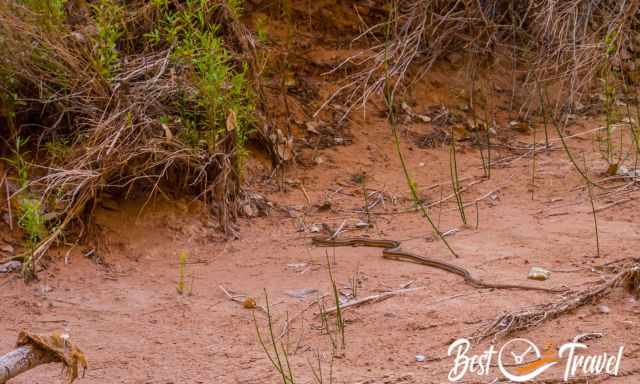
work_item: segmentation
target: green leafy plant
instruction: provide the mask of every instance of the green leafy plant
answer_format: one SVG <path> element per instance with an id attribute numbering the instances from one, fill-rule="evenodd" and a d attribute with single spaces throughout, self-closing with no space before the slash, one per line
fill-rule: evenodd
<path id="1" fill-rule="evenodd" d="M 456 140 L 454 131 L 452 126 L 451 133 L 450 156 L 450 171 L 452 183 L 452 187 L 453 191 L 456 201 L 459 214 L 464 225 L 466 225 L 467 221 L 461 191 L 461 187 L 459 182 L 457 162 L 456 155 Z"/>
<path id="2" fill-rule="evenodd" d="M 264 293 L 265 297 L 265 306 L 267 318 L 268 342 L 263 337 L 258 322 L 255 316 L 255 310 L 252 314 L 258 340 L 269 360 L 280 376 L 283 384 L 296 384 L 289 360 L 289 351 L 283 341 L 278 342 L 273 330 L 273 321 L 268 296 L 265 289 Z"/>
<path id="3" fill-rule="evenodd" d="M 342 313 L 340 298 L 340 296 L 333 274 L 331 266 L 329 259 L 328 253 L 325 253 L 326 258 L 329 277 L 334 301 L 336 310 L 336 320 L 335 327 L 339 337 L 340 344 L 338 345 L 341 351 L 344 352 L 346 346 L 345 339 L 345 322 Z M 326 330 L 329 332 L 329 329 Z"/>
<path id="4" fill-rule="evenodd" d="M 246 78 L 248 68 L 246 64 L 238 68 L 234 66 L 232 58 L 219 36 L 220 26 L 209 22 L 209 16 L 217 5 L 204 0 L 188 0 L 181 9 L 169 11 L 161 1 L 157 5 L 165 13 L 160 27 L 147 36 L 155 42 L 165 41 L 173 48 L 172 59 L 190 72 L 196 88 L 196 94 L 183 94 L 178 102 L 181 113 L 179 119 L 184 128 L 180 137 L 186 143 L 194 147 L 204 148 L 215 154 L 221 137 L 231 133 L 234 141 L 235 153 L 234 157 L 236 170 L 240 173 L 246 154 L 246 142 L 254 112 L 253 94 Z M 242 7 L 242 1 L 235 1 L 226 3 L 231 11 L 240 14 Z"/>
<path id="5" fill-rule="evenodd" d="M 117 0 L 100 0 L 93 6 L 97 31 L 97 35 L 95 43 L 96 59 L 96 63 L 99 73 L 106 79 L 111 79 L 115 73 L 120 60 L 120 56 L 117 47 L 118 42 L 124 31 L 122 21 L 124 14 L 124 10 Z"/>
<path id="6" fill-rule="evenodd" d="M 258 42 L 262 44 L 265 44 L 268 40 L 269 37 L 267 29 L 267 19 L 265 16 L 261 15 L 262 16 L 257 17 L 255 24 L 256 36 Z"/>
<path id="7" fill-rule="evenodd" d="M 21 188 L 26 188 L 29 182 L 29 177 L 30 163 L 26 160 L 25 156 L 29 153 L 23 149 L 27 143 L 29 139 L 24 139 L 17 135 L 15 142 L 14 156 L 11 158 L 3 158 L 6 162 L 15 168 L 17 176 L 18 182 Z"/>
<path id="8" fill-rule="evenodd" d="M 18 220 L 18 224 L 25 233 L 26 239 L 26 244 L 29 252 L 24 261 L 22 271 L 25 278 L 31 278 L 35 276 L 35 262 L 33 257 L 33 253 L 39 242 L 47 236 L 48 232 L 42 212 L 41 201 L 28 197 L 19 200 L 19 211 L 20 215 Z"/>
<path id="9" fill-rule="evenodd" d="M 49 141 L 45 143 L 45 148 L 49 156 L 53 162 L 60 161 L 64 160 L 64 159 L 71 150 L 71 146 L 69 144 L 68 140 L 63 138 L 59 138 L 61 139 L 56 139 Z"/>

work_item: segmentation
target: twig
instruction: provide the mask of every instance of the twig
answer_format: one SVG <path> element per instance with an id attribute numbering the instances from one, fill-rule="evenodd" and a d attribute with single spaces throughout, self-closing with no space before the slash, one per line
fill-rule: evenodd
<path id="1" fill-rule="evenodd" d="M 330 237 L 329 239 L 331 240 L 336 238 L 342 231 L 346 223 L 346 220 L 343 220 L 343 221 L 339 227 L 336 230 Z"/>
<path id="2" fill-rule="evenodd" d="M 285 321 L 281 332 L 277 339 L 279 339 L 283 338 L 288 331 L 289 329 L 289 325 L 296 319 L 302 315 L 310 308 L 321 300 L 325 297 L 329 295 L 328 294 L 324 294 L 311 302 L 303 309 L 295 315 Z"/>
<path id="3" fill-rule="evenodd" d="M 306 199 L 308 204 L 311 205 L 311 200 L 305 188 L 303 183 L 300 183 L 299 186 Z"/>
<path id="4" fill-rule="evenodd" d="M 426 287 L 419 287 L 417 288 L 412 288 L 402 289 L 365 297 L 357 300 L 346 303 L 340 306 L 341 311 L 358 306 L 365 304 L 379 302 L 400 294 L 421 290 Z M 337 311 L 337 307 L 331 307 L 324 312 L 327 314 L 331 314 Z"/>
<path id="5" fill-rule="evenodd" d="M 241 297 L 243 298 L 247 298 L 248 296 L 243 294 L 235 295 L 233 295 L 228 291 L 221 285 L 219 285 L 219 287 L 230 300 L 240 304 L 244 305 L 245 300 L 241 299 Z M 256 304 L 256 308 L 260 310 L 265 313 L 267 313 L 266 309 L 260 305 Z"/>
<path id="6" fill-rule="evenodd" d="M 633 200 L 630 198 L 624 198 L 622 199 L 611 203 L 594 209 L 595 214 L 596 213 L 607 209 L 615 206 L 621 204 L 631 201 Z"/>

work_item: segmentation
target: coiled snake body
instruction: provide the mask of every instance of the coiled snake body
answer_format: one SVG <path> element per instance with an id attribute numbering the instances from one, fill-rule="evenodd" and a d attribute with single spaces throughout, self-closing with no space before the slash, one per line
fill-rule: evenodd
<path id="1" fill-rule="evenodd" d="M 311 239 L 313 244 L 320 247 L 333 247 L 350 246 L 355 247 L 359 246 L 383 248 L 382 254 L 383 258 L 387 259 L 410 262 L 428 266 L 446 271 L 460 276 L 464 278 L 465 282 L 477 288 L 502 289 L 509 289 L 532 290 L 556 293 L 566 291 L 563 289 L 559 289 L 538 287 L 512 284 L 504 284 L 488 283 L 473 277 L 468 270 L 460 266 L 443 261 L 415 254 L 401 250 L 399 241 L 382 239 L 355 238 L 333 239 L 326 237 L 315 237 Z"/>

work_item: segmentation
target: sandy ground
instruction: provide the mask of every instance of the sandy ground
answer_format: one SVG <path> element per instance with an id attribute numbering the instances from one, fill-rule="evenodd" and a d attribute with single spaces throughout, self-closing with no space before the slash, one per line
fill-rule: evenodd
<path id="1" fill-rule="evenodd" d="M 359 278 L 358 298 L 398 288 L 410 282 L 418 290 L 345 311 L 345 352 L 333 360 L 333 383 L 445 383 L 453 362 L 446 351 L 452 341 L 470 335 L 503 312 L 559 299 L 557 295 L 540 292 L 475 289 L 457 276 L 423 266 L 382 259 L 379 248 L 313 248 L 310 227 L 324 223 L 334 228 L 345 222 L 348 227 L 367 217 L 361 211 L 363 199 L 360 186 L 352 182 L 352 176 L 365 171 L 367 190 L 383 192 L 386 200 L 371 210 L 374 228 L 347 231 L 342 235 L 403 240 L 402 248 L 463 265 L 485 281 L 583 289 L 609 276 L 590 272 L 590 266 L 637 255 L 640 231 L 640 204 L 634 200 L 598 212 L 601 258 L 596 258 L 594 227 L 587 192 L 556 141 L 553 150 L 538 154 L 535 194 L 530 193 L 531 159 L 523 156 L 494 169 L 490 180 L 482 180 L 478 151 L 465 145 L 458 155 L 463 186 L 474 182 L 463 194 L 465 202 L 488 196 L 466 210 L 470 226 L 463 227 L 452 199 L 430 211 L 443 230 L 460 229 L 447 238 L 461 257 L 455 261 L 417 212 L 400 213 L 411 205 L 387 124 L 373 117 L 352 127 L 354 143 L 320 151 L 321 164 L 308 168 L 298 166 L 285 173 L 287 191 L 278 191 L 277 183 L 260 177 L 267 173 L 254 163 L 247 182 L 275 204 L 270 216 L 240 220 L 240 240 L 224 242 L 210 219 L 185 202 L 153 204 L 139 215 L 139 202 L 123 203 L 115 211 L 101 210 L 97 218 L 109 250 L 101 255 L 106 264 L 99 265 L 81 255 L 87 247 L 78 246 L 69 253 L 68 264 L 63 262 L 64 248 L 38 282 L 26 285 L 17 278 L 0 289 L 0 351 L 10 351 L 21 328 L 47 333 L 69 324 L 72 337 L 86 352 L 91 366 L 80 383 L 282 383 L 257 340 L 252 311 L 228 299 L 219 287 L 255 297 L 259 305 L 265 305 L 264 291 L 268 292 L 276 334 L 280 334 L 286 316 L 293 319 L 288 336 L 281 339 L 289 346 L 291 365 L 297 384 L 314 382 L 309 363 L 317 365 L 316 350 L 323 366 L 324 382 L 329 384 L 330 338 L 322 330 L 316 298 L 331 292 L 325 252 L 329 253 L 337 287 L 348 287 L 357 271 Z M 620 288 L 598 304 L 589 305 L 512 337 L 525 337 L 540 345 L 558 346 L 581 334 L 598 331 L 603 337 L 588 341 L 589 353 L 615 353 L 623 346 L 620 376 L 607 382 L 636 383 L 640 375 L 632 373 L 640 367 L 640 303 Z M 422 190 L 431 202 L 450 195 L 448 148 L 419 149 L 404 130 L 401 144 L 418 185 L 425 188 L 444 181 L 443 187 Z M 16 379 L 15 383 L 62 383 L 59 367 L 42 366 Z M 188 251 L 187 282 L 191 295 L 176 294 L 179 251 Z M 467 373 L 462 383 L 493 383 L 504 378 L 495 366 L 484 376 Z M 525 278 L 532 265 L 554 270 L 549 281 L 537 282 Z M 562 381 L 564 361 L 538 378 Z M 319 292 L 299 300 L 286 292 L 306 288 Z M 598 154 L 592 152 L 587 159 L 593 169 L 603 165 Z M 638 193 L 595 200 L 598 207 Z M 591 141 L 573 139 L 573 148 L 591 148 Z M 266 316 L 257 310 L 254 317 L 265 332 Z M 589 130 L 593 125 L 571 126 L 571 133 Z M 493 341 L 486 340 L 473 348 L 479 354 Z M 423 132 L 428 126 L 413 124 L 402 128 Z M 511 338 L 495 339 L 498 348 Z M 416 362 L 416 355 L 425 355 L 426 362 Z M 9 278 L 0 276 L 0 285 Z"/>

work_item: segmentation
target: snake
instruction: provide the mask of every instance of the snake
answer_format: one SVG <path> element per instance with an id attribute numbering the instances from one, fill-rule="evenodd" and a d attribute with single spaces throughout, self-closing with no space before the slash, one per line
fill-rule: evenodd
<path id="1" fill-rule="evenodd" d="M 401 249 L 401 243 L 395 240 L 379 239 L 374 239 L 359 237 L 335 239 L 328 237 L 317 236 L 312 238 L 312 244 L 319 247 L 369 247 L 382 248 L 382 254 L 383 258 L 391 260 L 410 262 L 428 266 L 461 276 L 466 283 L 476 288 L 497 289 L 503 289 L 540 291 L 554 293 L 560 293 L 565 291 L 565 289 L 549 288 L 531 286 L 525 285 L 489 283 L 476 278 L 465 268 L 448 262 L 408 252 Z"/>

